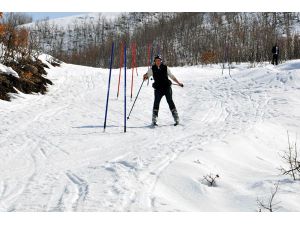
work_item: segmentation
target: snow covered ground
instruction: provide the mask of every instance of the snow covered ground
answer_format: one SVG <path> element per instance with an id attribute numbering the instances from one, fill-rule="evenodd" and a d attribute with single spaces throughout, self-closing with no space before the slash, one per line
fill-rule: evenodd
<path id="1" fill-rule="evenodd" d="M 127 133 L 123 134 L 123 88 L 120 97 L 116 99 L 119 70 L 113 70 L 107 129 L 103 133 L 103 125 L 108 76 L 108 70 L 64 64 L 59 68 L 50 68 L 48 77 L 55 83 L 46 95 L 33 95 L 15 94 L 12 102 L 0 101 L 0 211 L 258 211 L 257 198 L 266 200 L 270 195 L 270 191 L 276 182 L 280 181 L 279 189 L 274 202 L 280 202 L 278 211 L 300 211 L 299 181 L 294 182 L 290 177 L 280 175 L 279 167 L 283 164 L 280 153 L 287 149 L 287 129 L 293 142 L 300 131 L 300 60 L 294 60 L 276 67 L 269 65 L 262 65 L 255 68 L 247 68 L 246 64 L 235 66 L 230 76 L 227 69 L 222 76 L 220 66 L 170 68 L 173 72 L 185 85 L 184 89 L 174 85 L 173 94 L 182 124 L 176 127 L 172 126 L 173 122 L 166 101 L 162 99 L 158 122 L 160 126 L 154 129 L 150 128 L 153 93 L 152 87 L 145 84 L 128 123 Z M 203 176 L 211 173 L 220 175 L 216 187 L 209 187 L 203 180 Z M 136 94 L 141 81 L 141 76 L 134 76 L 134 95 Z M 128 70 L 128 96 L 130 92 L 131 70 Z M 146 72 L 146 68 L 139 68 L 139 74 Z M 128 111 L 133 103 L 128 97 Z"/>

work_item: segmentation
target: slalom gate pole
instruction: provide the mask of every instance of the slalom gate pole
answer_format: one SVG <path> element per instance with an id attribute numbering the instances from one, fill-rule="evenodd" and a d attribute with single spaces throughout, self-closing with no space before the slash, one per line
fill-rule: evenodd
<path id="1" fill-rule="evenodd" d="M 223 51 L 224 54 L 223 55 L 222 70 L 222 75 L 223 75 L 225 67 L 226 57 L 226 46 Z"/>
<path id="2" fill-rule="evenodd" d="M 150 45 L 148 42 L 147 58 L 148 56 L 148 69 L 149 69 L 151 64 L 150 57 Z"/>
<path id="3" fill-rule="evenodd" d="M 151 52 L 150 64 L 150 66 L 153 60 L 154 54 L 154 49 L 152 45 Z"/>
<path id="4" fill-rule="evenodd" d="M 104 124 L 104 132 L 106 128 L 107 115 L 108 109 L 109 98 L 110 88 L 111 78 L 112 66 L 113 62 L 114 50 L 114 42 L 112 42 L 111 56 L 110 63 L 109 79 L 108 84 L 107 94 L 106 105 L 105 115 Z"/>
<path id="5" fill-rule="evenodd" d="M 228 63 L 229 75 L 231 75 L 230 72 L 230 63 L 231 65 L 230 60 L 230 54 L 228 44 L 226 47 L 227 59 Z"/>
<path id="6" fill-rule="evenodd" d="M 134 53 L 135 57 L 134 64 L 135 64 L 136 74 L 138 77 L 137 63 L 137 59 L 136 61 L 137 55 L 137 45 L 135 41 L 135 55 Z"/>
<path id="7" fill-rule="evenodd" d="M 127 119 L 129 119 L 132 111 L 134 107 L 135 104 L 140 92 L 145 80 L 144 79 L 140 87 L 136 97 L 130 111 L 128 116 Z"/>
<path id="8" fill-rule="evenodd" d="M 126 52 L 126 42 L 124 45 L 124 133 L 126 133 L 126 120 L 127 122 L 126 117 L 126 79 L 127 81 L 126 74 L 126 69 L 127 63 L 126 59 L 127 61 Z"/>
<path id="9" fill-rule="evenodd" d="M 150 58 L 150 43 L 148 43 L 147 55 L 148 69 L 149 71 L 151 63 Z M 147 87 L 149 84 L 149 77 L 147 80 Z"/>
<path id="10" fill-rule="evenodd" d="M 160 55 L 160 45 L 158 43 L 157 48 L 157 54 Z"/>
<path id="11" fill-rule="evenodd" d="M 121 72 L 122 67 L 123 63 L 123 42 L 121 42 L 120 55 L 120 69 L 119 73 L 118 86 L 117 94 L 117 98 L 119 97 L 120 87 Z"/>
<path id="12" fill-rule="evenodd" d="M 131 93 L 130 97 L 132 101 L 133 93 L 133 87 L 134 71 L 134 43 L 132 43 L 131 46 L 131 57 L 132 55 L 131 60 L 132 60 L 131 63 L 132 76 L 131 81 Z"/>

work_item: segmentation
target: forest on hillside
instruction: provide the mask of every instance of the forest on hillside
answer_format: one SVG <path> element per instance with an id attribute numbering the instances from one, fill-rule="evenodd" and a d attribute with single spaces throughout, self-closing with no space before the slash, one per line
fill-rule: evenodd
<path id="1" fill-rule="evenodd" d="M 98 67 L 108 67 L 112 42 L 115 42 L 115 66 L 119 65 L 121 44 L 126 42 L 128 55 L 128 67 L 131 67 L 131 59 L 132 45 L 136 46 L 137 66 L 145 66 L 149 64 L 149 51 L 153 54 L 161 54 L 168 65 L 176 66 L 215 63 L 248 62 L 253 63 L 271 61 L 271 48 L 276 42 L 280 47 L 280 61 L 298 58 L 300 57 L 300 13 L 278 12 L 245 13 L 241 12 L 215 12 L 206 13 L 202 12 L 176 13 L 147 13 L 123 13 L 115 19 L 108 19 L 100 13 L 93 17 L 88 14 L 74 20 L 66 26 L 62 26 L 47 19 L 25 25 L 29 32 L 30 45 L 35 48 L 37 52 L 43 52 L 48 53 L 66 62 L 83 65 Z"/>

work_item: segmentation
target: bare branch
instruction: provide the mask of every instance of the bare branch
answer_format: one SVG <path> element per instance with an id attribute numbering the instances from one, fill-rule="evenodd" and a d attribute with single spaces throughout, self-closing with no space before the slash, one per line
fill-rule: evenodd
<path id="1" fill-rule="evenodd" d="M 288 150 L 285 151 L 281 157 L 283 160 L 288 166 L 288 168 L 285 168 L 281 166 L 279 169 L 281 171 L 282 175 L 288 175 L 292 176 L 293 180 L 296 180 L 298 176 L 299 178 L 300 176 L 300 159 L 298 159 L 298 152 L 297 145 L 297 141 L 292 145 L 290 141 L 290 138 L 289 133 L 287 130 L 288 146 Z"/>
<path id="2" fill-rule="evenodd" d="M 206 181 L 208 185 L 212 187 L 212 186 L 216 186 L 216 179 L 220 178 L 219 177 L 219 176 L 218 174 L 214 175 L 213 174 L 209 174 L 204 176 L 203 177 L 203 181 Z"/>
<path id="3" fill-rule="evenodd" d="M 271 195 L 269 199 L 266 204 L 263 200 L 257 198 L 257 202 L 260 208 L 259 207 L 259 212 L 263 211 L 260 209 L 264 209 L 270 212 L 273 212 L 277 210 L 279 208 L 274 206 L 276 206 L 281 203 L 279 202 L 274 203 L 274 199 L 278 191 L 279 186 L 279 182 L 277 182 L 274 186 L 276 187 L 272 190 L 271 191 Z"/>

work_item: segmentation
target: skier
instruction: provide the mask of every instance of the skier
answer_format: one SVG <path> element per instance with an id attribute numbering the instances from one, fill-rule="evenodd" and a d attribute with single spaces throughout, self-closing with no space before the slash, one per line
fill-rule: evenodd
<path id="1" fill-rule="evenodd" d="M 175 122 L 174 126 L 178 125 L 179 123 L 179 118 L 176 107 L 173 101 L 172 96 L 172 90 L 171 86 L 172 82 L 168 79 L 169 77 L 180 86 L 183 87 L 183 84 L 178 81 L 175 76 L 171 73 L 169 69 L 166 65 L 162 63 L 162 59 L 160 55 L 156 55 L 154 59 L 154 64 L 143 77 L 144 80 L 149 79 L 152 75 L 154 79 L 153 87 L 154 89 L 154 101 L 152 119 L 152 126 L 157 126 L 157 120 L 160 102 L 163 96 L 165 96 Z"/>
<path id="2" fill-rule="evenodd" d="M 273 55 L 272 62 L 273 66 L 275 62 L 275 65 L 278 65 L 279 52 L 279 48 L 276 43 L 272 48 L 272 53 Z"/>

